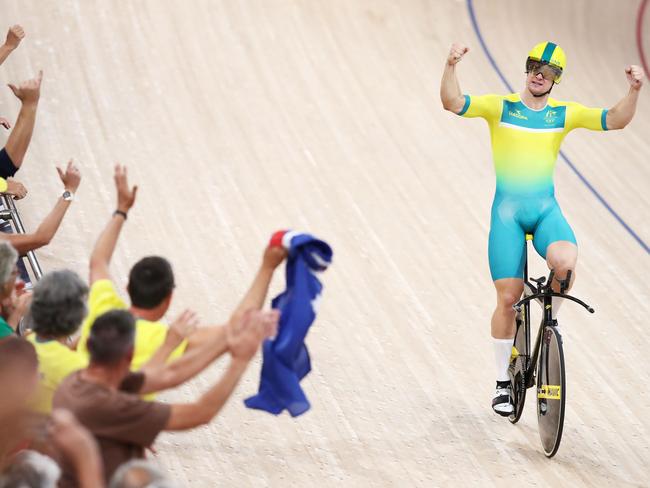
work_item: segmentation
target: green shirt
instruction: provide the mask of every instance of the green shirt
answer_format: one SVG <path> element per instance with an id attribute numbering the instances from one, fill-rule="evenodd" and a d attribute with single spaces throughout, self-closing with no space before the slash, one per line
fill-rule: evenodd
<path id="1" fill-rule="evenodd" d="M 4 318 L 0 317 L 0 339 L 10 336 L 15 334 L 15 332 L 8 324 L 5 320 Z"/>

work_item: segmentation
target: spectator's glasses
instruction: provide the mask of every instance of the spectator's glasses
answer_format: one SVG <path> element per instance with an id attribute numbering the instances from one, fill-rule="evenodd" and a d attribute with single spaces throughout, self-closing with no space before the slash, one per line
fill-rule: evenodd
<path id="1" fill-rule="evenodd" d="M 533 60 L 528 60 L 526 66 L 526 73 L 532 73 L 534 77 L 541 73 L 544 79 L 555 82 L 559 79 L 562 74 L 562 70 L 561 69 L 539 61 Z"/>

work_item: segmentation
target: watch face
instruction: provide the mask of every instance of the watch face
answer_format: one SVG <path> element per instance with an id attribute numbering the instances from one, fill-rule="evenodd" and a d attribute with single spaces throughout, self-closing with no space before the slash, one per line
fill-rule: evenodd
<path id="1" fill-rule="evenodd" d="M 70 191 L 66 190 L 64 192 L 62 196 L 64 200 L 68 201 L 72 201 L 73 199 L 73 195 Z"/>

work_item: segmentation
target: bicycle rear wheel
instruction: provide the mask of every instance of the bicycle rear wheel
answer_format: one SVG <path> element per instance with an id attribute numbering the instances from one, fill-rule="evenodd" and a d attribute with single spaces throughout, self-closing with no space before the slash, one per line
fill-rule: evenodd
<path id="1" fill-rule="evenodd" d="M 565 410 L 566 388 L 565 366 L 561 336 L 554 326 L 545 326 L 537 368 L 537 407 L 539 434 L 545 454 L 549 458 L 555 455 L 560 445 L 562 434 Z"/>

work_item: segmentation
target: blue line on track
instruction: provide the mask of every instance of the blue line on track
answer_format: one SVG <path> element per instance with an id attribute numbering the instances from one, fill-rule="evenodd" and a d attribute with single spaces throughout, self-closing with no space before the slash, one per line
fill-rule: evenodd
<path id="1" fill-rule="evenodd" d="M 649 255 L 650 253 L 650 247 L 644 241 L 622 218 L 579 170 L 564 152 L 560 150 L 560 155 L 570 168 L 597 199 L 607 210 L 637 242 Z M 478 24 L 473 4 L 473 0 L 466 0 L 468 10 L 472 25 L 484 52 L 490 63 L 504 84 L 511 93 L 515 91 L 502 72 L 493 57 L 485 42 Z"/>

